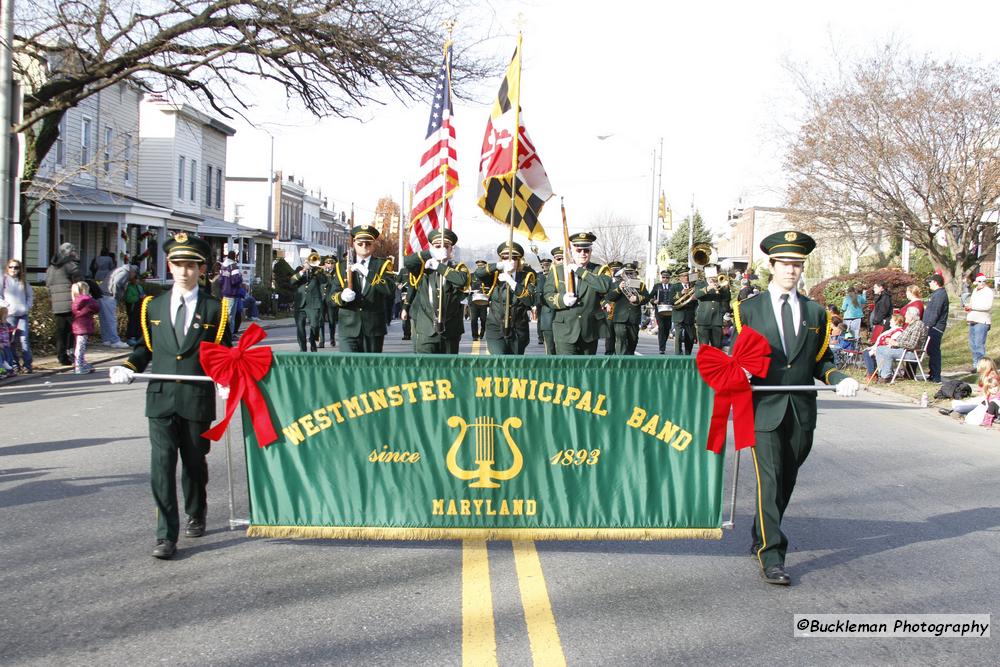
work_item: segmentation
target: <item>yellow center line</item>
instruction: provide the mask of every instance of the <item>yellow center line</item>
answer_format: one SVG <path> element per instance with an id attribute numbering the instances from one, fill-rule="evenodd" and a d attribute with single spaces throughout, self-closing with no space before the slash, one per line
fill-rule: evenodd
<path id="1" fill-rule="evenodd" d="M 530 541 L 514 541 L 513 546 L 515 564 L 534 665 L 557 666 L 566 664 L 548 594 L 541 566 L 534 543 Z"/>
<path id="2" fill-rule="evenodd" d="M 462 599 L 462 659 L 465 666 L 497 665 L 495 630 L 491 589 L 490 582 L 487 544 L 482 540 L 463 540 Z"/>

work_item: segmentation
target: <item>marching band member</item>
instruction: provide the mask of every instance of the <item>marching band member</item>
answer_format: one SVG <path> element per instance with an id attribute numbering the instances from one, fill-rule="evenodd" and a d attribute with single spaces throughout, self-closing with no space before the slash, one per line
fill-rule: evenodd
<path id="1" fill-rule="evenodd" d="M 512 354 L 523 355 L 530 340 L 529 322 L 536 291 L 536 276 L 533 270 L 522 268 L 523 248 L 518 243 L 509 244 L 505 242 L 496 247 L 499 261 L 477 270 L 475 275 L 487 288 L 490 300 L 485 332 L 489 354 L 494 355 Z"/>
<path id="2" fill-rule="evenodd" d="M 486 292 L 487 287 L 477 278 L 473 277 L 470 289 L 469 303 L 470 323 L 473 341 L 479 340 L 484 336 L 489 303 L 489 298 Z M 487 260 L 480 259 L 475 261 L 476 270 L 485 269 L 487 265 Z"/>
<path id="3" fill-rule="evenodd" d="M 838 371 L 828 346 L 830 315 L 821 305 L 796 292 L 806 258 L 816 245 L 811 237 L 798 231 L 781 231 L 766 237 L 759 246 L 769 258 L 773 278 L 766 291 L 738 303 L 734 312 L 737 331 L 749 326 L 766 338 L 771 346 L 771 361 L 766 378 L 751 377 L 753 385 L 812 385 L 816 379 L 836 386 L 838 396 L 855 396 L 859 386 L 857 381 Z M 810 452 L 816 421 L 816 392 L 773 392 L 753 393 L 756 445 L 752 450 L 757 481 L 757 510 L 752 528 L 752 554 L 757 558 L 763 579 L 769 584 L 790 585 L 790 578 L 784 569 L 788 541 L 781 529 L 781 523 L 794 488 L 798 471 Z"/>
<path id="4" fill-rule="evenodd" d="M 637 271 L 637 265 L 632 262 L 625 264 L 620 274 L 616 279 L 606 298 L 614 306 L 612 318 L 612 327 L 615 331 L 616 346 L 615 353 L 619 355 L 634 355 L 637 345 L 643 305 L 649 301 L 650 296 L 644 284 L 640 280 L 638 288 L 630 287 L 628 281 L 636 279 Z"/>
<path id="5" fill-rule="evenodd" d="M 552 331 L 552 324 L 555 311 L 549 306 L 544 297 L 544 286 L 546 282 L 555 280 L 554 272 L 562 271 L 564 256 L 563 250 L 560 246 L 551 250 L 552 262 L 546 271 L 539 276 L 537 289 L 536 304 L 540 332 L 547 356 L 556 354 Z"/>
<path id="6" fill-rule="evenodd" d="M 352 253 L 354 260 L 349 266 L 347 260 L 338 263 L 335 270 L 336 282 L 330 297 L 339 310 L 338 321 L 340 332 L 340 351 L 345 352 L 381 353 L 387 328 L 387 303 L 391 303 L 395 293 L 395 284 L 391 272 L 392 260 L 377 258 L 372 255 L 373 244 L 380 234 L 373 226 L 359 225 L 352 229 Z"/>
<path id="7" fill-rule="evenodd" d="M 145 414 L 148 419 L 151 450 L 150 479 L 157 517 L 156 542 L 151 556 L 170 560 L 175 554 L 180 529 L 176 485 L 177 459 L 181 460 L 184 509 L 188 517 L 184 535 L 193 538 L 203 536 L 206 526 L 209 441 L 202 436 L 216 416 L 212 383 L 153 380 L 148 383 Z M 197 288 L 212 249 L 203 239 L 180 232 L 163 245 L 174 282 L 170 290 L 143 300 L 140 313 L 141 338 L 124 365 L 110 368 L 110 383 L 128 384 L 151 364 L 153 374 L 205 375 L 198 355 L 203 340 L 231 346 L 231 333 L 227 324 L 228 308 L 208 291 Z M 228 397 L 228 388 L 219 387 L 220 396 Z"/>
<path id="8" fill-rule="evenodd" d="M 441 228 L 431 232 L 428 238 L 431 248 L 404 257 L 404 263 L 412 290 L 412 298 L 408 308 L 415 353 L 442 354 L 458 354 L 460 340 L 464 332 L 464 307 L 462 302 L 471 282 L 469 270 L 464 263 L 455 264 L 451 259 L 458 237 L 451 229 Z"/>
<path id="9" fill-rule="evenodd" d="M 706 267 L 706 279 L 696 282 L 694 295 L 698 302 L 695 319 L 699 344 L 708 344 L 721 349 L 723 318 L 728 311 L 731 295 L 728 285 L 721 285 L 717 276 L 707 276 L 713 267 Z"/>
<path id="10" fill-rule="evenodd" d="M 573 284 L 569 290 L 561 270 L 552 271 L 552 281 L 546 280 L 544 287 L 544 299 L 555 312 L 553 319 L 553 336 L 557 354 L 582 355 L 596 355 L 599 339 L 605 335 L 607 326 L 606 315 L 600 303 L 611 286 L 611 269 L 606 265 L 602 266 L 590 261 L 593 243 L 597 237 L 591 232 L 581 232 L 570 236 L 571 255 L 568 259 L 568 267 L 572 273 Z"/>
<path id="11" fill-rule="evenodd" d="M 660 273 L 660 282 L 655 285 L 650 292 L 650 303 L 654 304 L 657 327 L 658 348 L 661 355 L 666 354 L 666 345 L 672 325 L 673 296 L 670 284 L 670 272 L 663 269 Z"/>
<path id="12" fill-rule="evenodd" d="M 607 329 L 605 337 L 604 355 L 612 355 L 616 353 L 616 332 L 613 323 L 615 308 L 615 303 L 608 298 L 610 291 L 602 300 L 602 307 L 606 314 L 607 318 Z M 607 265 L 610 269 L 613 281 L 622 269 L 623 264 L 620 260 L 609 261 Z"/>
<path id="13" fill-rule="evenodd" d="M 674 346 L 676 355 L 691 355 L 695 338 L 695 315 L 698 302 L 694 297 L 694 288 L 690 283 L 690 278 L 696 274 L 683 269 L 679 274 L 679 283 L 672 285 L 673 291 L 673 304 Z"/>

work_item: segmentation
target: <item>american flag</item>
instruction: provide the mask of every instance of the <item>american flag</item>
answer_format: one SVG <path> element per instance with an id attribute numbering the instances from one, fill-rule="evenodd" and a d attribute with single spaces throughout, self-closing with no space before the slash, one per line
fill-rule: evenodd
<path id="1" fill-rule="evenodd" d="M 413 206 L 410 216 L 410 227 L 406 242 L 406 254 L 429 248 L 428 236 L 432 230 L 442 227 L 452 228 L 452 208 L 446 201 L 458 187 L 458 174 L 456 168 L 455 130 L 450 121 L 453 113 L 450 86 L 450 67 L 451 45 L 445 47 L 444 57 L 436 84 L 426 136 L 426 147 L 421 159 L 420 177 L 414 189 Z"/>

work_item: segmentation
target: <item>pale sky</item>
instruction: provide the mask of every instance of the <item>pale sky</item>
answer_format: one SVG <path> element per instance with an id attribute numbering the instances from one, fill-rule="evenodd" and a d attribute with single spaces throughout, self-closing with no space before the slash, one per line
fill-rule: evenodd
<path id="1" fill-rule="evenodd" d="M 482 3 L 483 17 L 456 17 L 474 23 L 491 14 L 501 35 L 486 43 L 505 62 L 516 47 L 516 16 L 523 14 L 523 60 L 521 104 L 524 120 L 556 192 L 540 216 L 551 241 L 538 244 L 542 250 L 561 244 L 560 194 L 565 198 L 571 232 L 592 228 L 608 213 L 648 226 L 652 199 L 652 151 L 663 140 L 662 187 L 678 221 L 688 213 L 692 200 L 712 228 L 723 228 L 727 212 L 742 198 L 743 205 L 782 205 L 782 127 L 795 127 L 796 94 L 783 62 L 809 63 L 810 72 L 829 70 L 836 56 L 866 55 L 891 40 L 912 53 L 995 61 L 1000 57 L 1000 3 L 983 1 L 917 2 L 844 1 L 822 4 L 789 1 L 673 3 L 538 0 Z M 336 210 L 347 210 L 354 201 L 358 222 L 369 219 L 380 196 L 403 197 L 403 186 L 416 180 L 430 100 L 367 107 L 359 111 L 365 122 L 332 118 L 319 121 L 287 112 L 283 101 L 260 100 L 253 119 L 274 134 L 274 166 L 328 196 Z M 470 244 L 506 239 L 506 228 L 490 220 L 476 205 L 478 161 L 485 126 L 500 78 L 475 90 L 476 103 L 455 102 L 460 187 L 453 199 L 456 233 Z M 236 121 L 237 134 L 229 140 L 229 176 L 267 175 L 271 142 L 266 132 Z"/>

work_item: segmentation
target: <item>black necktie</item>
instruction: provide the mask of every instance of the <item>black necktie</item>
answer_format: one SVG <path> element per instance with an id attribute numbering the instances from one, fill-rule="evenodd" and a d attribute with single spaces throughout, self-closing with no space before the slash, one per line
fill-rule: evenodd
<path id="1" fill-rule="evenodd" d="M 786 358 L 790 356 L 794 347 L 796 337 L 796 333 L 788 294 L 784 294 L 780 297 L 782 302 L 781 309 L 781 313 L 782 325 L 784 337 Z"/>
<path id="2" fill-rule="evenodd" d="M 182 298 L 173 323 L 175 336 L 178 346 L 182 344 L 185 336 L 184 327 L 185 329 L 186 312 L 184 299 Z"/>

